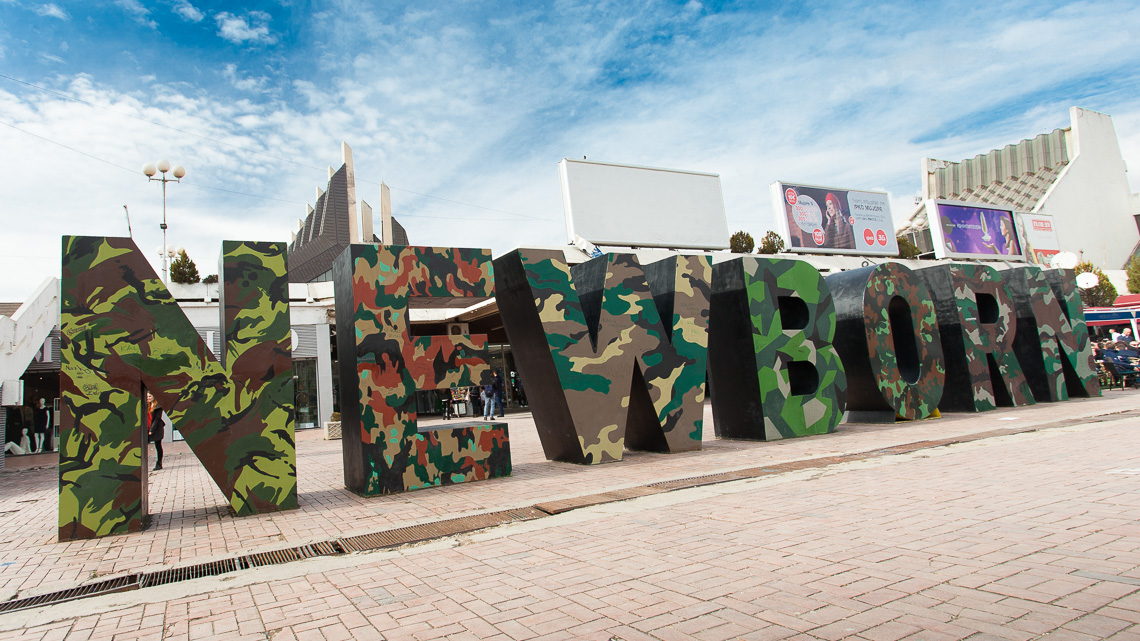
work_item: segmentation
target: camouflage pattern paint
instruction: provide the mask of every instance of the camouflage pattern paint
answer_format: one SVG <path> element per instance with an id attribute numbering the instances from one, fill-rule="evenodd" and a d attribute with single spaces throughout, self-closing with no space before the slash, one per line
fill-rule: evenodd
<path id="1" fill-rule="evenodd" d="M 889 262 L 830 275 L 826 277 L 835 301 L 837 320 L 836 348 L 848 373 L 848 411 L 892 411 L 904 419 L 926 418 L 936 410 L 941 399 L 946 372 L 934 303 L 923 280 L 905 265 Z"/>
<path id="2" fill-rule="evenodd" d="M 276 511 L 297 506 L 293 393 L 285 243 L 223 242 L 220 312 L 225 348 L 222 363 L 215 359 L 131 239 L 64 236 L 61 293 L 61 376 L 59 540 L 96 537 L 142 529 L 146 511 L 144 386 L 151 391 L 238 515 Z"/>
<path id="3" fill-rule="evenodd" d="M 511 475 L 511 465 L 507 424 L 483 422 L 423 431 L 417 428 L 415 391 L 488 384 L 492 381 L 485 335 L 412 337 L 408 320 L 409 299 L 413 297 L 487 297 L 495 295 L 490 250 L 366 245 L 356 244 L 346 249 L 334 264 L 343 446 L 346 487 L 363 495 L 376 495 Z"/>
<path id="4" fill-rule="evenodd" d="M 747 256 L 714 265 L 712 333 L 710 340 L 709 373 L 713 394 L 714 427 L 718 437 L 770 440 L 831 432 L 836 428 L 846 407 L 847 375 L 834 345 L 836 318 L 831 292 L 819 271 L 804 261 Z"/>
<path id="5" fill-rule="evenodd" d="M 700 449 L 712 270 L 708 256 L 678 256 L 642 268 L 634 254 L 607 254 L 570 269 L 561 251 L 519 249 L 496 260 L 497 299 L 503 323 L 511 342 L 545 452 L 548 459 L 588 464 L 620 460 L 625 448 L 675 452 Z"/>
<path id="6" fill-rule="evenodd" d="M 936 305 L 938 321 L 947 368 L 946 380 L 940 409 L 944 411 L 962 411 L 977 412 L 993 410 L 1000 406 L 1018 406 L 1035 404 L 1029 385 L 1013 352 L 1017 326 L 1013 299 L 999 272 L 990 266 L 978 263 L 950 263 L 915 270 L 929 287 Z"/>
<path id="7" fill-rule="evenodd" d="M 1002 276 L 1013 296 L 1018 319 L 1018 329 L 1013 349 L 1025 374 L 1034 397 L 1038 402 L 1065 401 L 1071 396 L 1088 397 L 1101 395 L 1096 368 L 1074 274 L 1071 270 L 1044 270 L 1032 265 L 1004 270 Z"/>

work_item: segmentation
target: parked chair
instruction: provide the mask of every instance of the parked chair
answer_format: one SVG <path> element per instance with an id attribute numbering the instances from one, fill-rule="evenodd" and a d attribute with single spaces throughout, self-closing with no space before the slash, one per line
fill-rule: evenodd
<path id="1" fill-rule="evenodd" d="M 1105 359 L 1104 364 L 1106 368 L 1112 376 L 1114 381 L 1119 379 L 1122 390 L 1126 386 L 1137 386 L 1140 381 L 1140 363 L 1135 359 L 1118 358 L 1114 360 L 1110 359 Z"/>
<path id="2" fill-rule="evenodd" d="M 1100 363 L 1104 373 L 1102 380 L 1107 383 L 1108 389 L 1112 389 L 1119 381 L 1122 391 L 1124 388 L 1124 380 L 1113 361 L 1106 359 Z"/>

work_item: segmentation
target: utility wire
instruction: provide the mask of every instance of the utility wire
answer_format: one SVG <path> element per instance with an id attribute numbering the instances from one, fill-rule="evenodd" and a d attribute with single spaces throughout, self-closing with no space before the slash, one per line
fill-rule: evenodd
<path id="1" fill-rule="evenodd" d="M 104 110 L 142 122 L 256 155 L 288 163 L 305 168 L 323 172 L 325 169 L 277 156 L 167 125 L 125 112 L 84 100 L 70 94 L 24 81 L 1 73 L 1 78 L 95 108 Z M 446 202 L 509 215 L 551 222 L 561 222 L 551 218 L 524 214 L 491 208 L 396 187 L 389 186 L 390 189 Z M 74 149 L 15 127 L 9 124 L 9 127 L 71 150 L 75 152 L 129 171 L 135 171 Z M 228 190 L 190 183 L 184 183 L 218 191 L 262 198 L 275 201 L 302 204 L 298 202 Z M 465 218 L 451 217 L 419 216 L 411 215 L 410 217 L 466 220 Z M 356 177 L 357 182 L 380 185 L 380 182 Z M 511 219 L 501 219 L 507 221 Z"/>
<path id="2" fill-rule="evenodd" d="M 0 120 L 0 125 L 4 125 L 25 134 L 54 145 L 58 146 L 75 153 L 108 165 L 124 170 L 136 176 L 140 174 L 138 170 L 129 168 L 119 164 L 93 155 L 18 127 Z M 188 181 L 180 181 L 181 183 L 195 187 L 216 191 L 295 204 L 305 204 L 299 202 L 221 188 Z"/>
<path id="3" fill-rule="evenodd" d="M 403 192 L 456 204 L 463 205 L 488 211 L 522 217 L 537 220 L 553 222 L 562 222 L 550 218 L 528 215 L 481 206 L 431 195 L 389 186 L 391 189 Z M 514 220 L 512 219 L 499 219 L 502 220 Z"/>
<path id="4" fill-rule="evenodd" d="M 64 92 L 48 88 L 11 77 L 0 73 L 1 78 L 74 101 L 95 108 L 100 109 L 159 127 L 237 149 L 243 151 L 318 171 L 325 171 L 324 169 L 270 154 L 242 147 L 238 145 L 170 126 L 122 111 L 87 101 Z"/>
<path id="5" fill-rule="evenodd" d="M 63 148 L 72 152 L 125 171 L 137 176 L 138 171 L 93 155 L 12 125 L 0 120 L 0 124 L 43 141 Z M 179 184 L 215 191 L 293 204 L 307 204 L 301 202 L 238 191 L 182 180 Z M 407 218 L 424 219 L 457 220 L 471 220 L 465 217 L 460 217 L 417 215 L 406 215 Z M 517 222 L 516 219 L 499 218 L 495 219 L 485 218 L 481 221 L 508 222 Z M 502 213 L 510 213 L 474 205 L 470 206 Z M 448 200 L 424 194 L 416 194 L 439 199 Z"/>

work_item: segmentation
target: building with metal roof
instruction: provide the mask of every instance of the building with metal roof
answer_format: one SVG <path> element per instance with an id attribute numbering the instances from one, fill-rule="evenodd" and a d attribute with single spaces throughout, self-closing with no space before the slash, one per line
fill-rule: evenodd
<path id="1" fill-rule="evenodd" d="M 1070 110 L 1071 125 L 958 162 L 926 158 L 922 162 L 923 199 L 911 216 L 897 228 L 898 235 L 907 235 L 922 251 L 933 250 L 927 207 L 929 199 L 941 199 L 1006 207 L 1019 212 L 1051 216 L 1060 251 L 1071 252 L 1105 269 L 1124 269 L 1140 245 L 1140 194 L 1131 194 L 1127 172 L 1111 116 L 1073 106 Z"/>

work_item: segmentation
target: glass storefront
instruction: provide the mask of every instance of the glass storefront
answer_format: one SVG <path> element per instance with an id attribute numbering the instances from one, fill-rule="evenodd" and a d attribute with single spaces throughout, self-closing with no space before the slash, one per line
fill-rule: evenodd
<path id="1" fill-rule="evenodd" d="M 24 405 L 17 407 L 0 408 L 5 413 L 3 445 L 10 455 L 40 451 L 46 452 L 53 451 L 58 447 L 59 403 L 59 372 L 47 370 L 32 371 L 36 364 L 36 362 L 21 378 L 24 385 Z M 42 418 L 41 411 L 46 411 L 48 424 L 41 443 L 37 443 L 35 426 L 38 418 Z M 16 444 L 19 450 L 7 448 L 8 443 Z M 46 410 L 39 410 L 39 403 L 44 400 Z"/>
<path id="2" fill-rule="evenodd" d="M 498 371 L 504 382 L 504 410 L 527 407 L 524 388 L 515 366 L 512 352 L 509 344 L 495 344 L 488 346 L 489 357 L 488 362 L 493 371 Z M 467 402 L 466 395 L 461 389 L 451 390 L 422 390 L 416 392 L 416 410 L 419 415 L 431 415 L 438 416 L 442 414 L 443 401 L 446 395 L 451 394 L 453 402 L 452 406 L 456 416 L 464 417 L 481 416 L 482 411 L 481 400 L 476 398 L 474 406 Z M 475 396 L 479 397 L 479 390 L 475 387 Z"/>
<path id="3" fill-rule="evenodd" d="M 296 422 L 296 429 L 308 429 L 321 427 L 317 406 L 317 358 L 294 358 L 293 363 L 295 394 Z"/>

